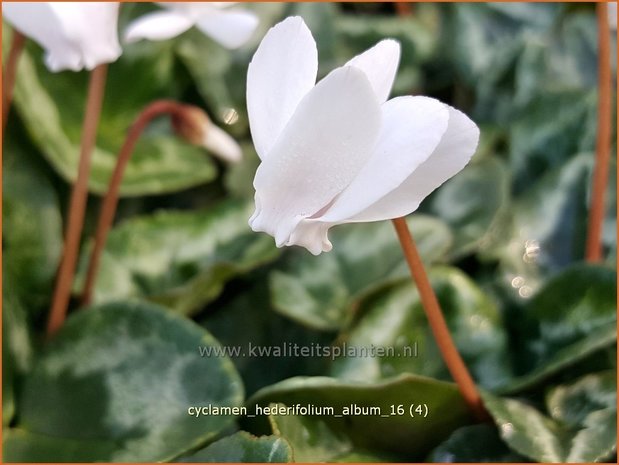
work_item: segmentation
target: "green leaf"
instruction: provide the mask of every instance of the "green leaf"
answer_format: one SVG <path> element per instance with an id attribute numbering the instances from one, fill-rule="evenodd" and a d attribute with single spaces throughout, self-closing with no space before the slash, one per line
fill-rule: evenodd
<path id="1" fill-rule="evenodd" d="M 343 326 L 352 317 L 351 310 L 362 297 L 409 274 L 408 270 L 393 227 L 389 221 L 343 225 L 334 229 L 330 234 L 334 249 L 315 258 L 304 250 L 291 251 L 288 262 L 283 269 L 272 272 L 271 289 L 274 306 L 280 313 L 312 328 L 323 330 L 334 330 Z M 452 240 L 449 229 L 439 220 L 423 215 L 414 215 L 408 222 L 414 235 L 421 254 L 426 263 L 438 262 L 449 248 Z"/>
<path id="2" fill-rule="evenodd" d="M 207 210 L 187 212 L 158 212 L 151 216 L 133 218 L 123 223 L 111 231 L 102 258 L 94 296 L 95 303 L 132 297 L 139 297 L 162 303 L 180 313 L 191 314 L 219 295 L 227 281 L 275 259 L 280 253 L 269 236 L 254 234 L 246 223 L 252 211 L 249 203 L 234 201 L 226 201 Z M 88 250 L 82 261 L 84 266 L 88 257 Z M 83 265 L 80 279 L 86 271 Z M 81 278 L 77 287 L 81 290 Z"/>
<path id="3" fill-rule="evenodd" d="M 25 50 L 20 59 L 14 97 L 14 103 L 33 141 L 60 175 L 70 183 L 76 178 L 79 155 L 80 136 L 87 88 L 87 73 L 50 73 L 42 63 L 40 50 L 32 45 Z M 173 98 L 181 93 L 169 91 L 174 79 L 171 73 L 173 62 L 169 42 L 145 42 L 125 46 L 123 56 L 109 67 L 105 98 L 98 131 L 97 146 L 92 155 L 92 167 L 89 185 L 90 192 L 105 193 L 120 148 L 130 125 L 146 105 L 159 98 Z M 205 152 L 180 140 L 172 134 L 168 125 L 153 124 L 138 142 L 127 166 L 120 190 L 122 197 L 173 192 L 210 181 L 216 174 L 213 163 Z"/>
<path id="4" fill-rule="evenodd" d="M 230 436 L 223 438 L 187 457 L 183 457 L 180 462 L 190 463 L 194 462 L 207 463 L 286 463 L 292 461 L 292 455 L 291 448 L 285 440 L 279 437 L 273 436 L 268 436 L 256 437 L 244 431 L 240 431 Z"/>
<path id="5" fill-rule="evenodd" d="M 530 389 L 543 381 L 616 344 L 616 272 L 606 267 L 584 264 L 576 264 L 555 276 L 519 311 L 517 320 L 511 321 L 516 343 L 516 368 L 522 375 L 511 381 L 501 392 L 506 393 L 515 393 Z"/>
<path id="6" fill-rule="evenodd" d="M 496 242 L 500 231 L 497 223 L 503 220 L 506 212 L 509 208 L 509 176 L 506 168 L 499 158 L 487 157 L 478 162 L 471 164 L 440 188 L 432 198 L 429 207 L 431 212 L 446 222 L 454 232 L 454 247 L 450 255 L 457 257 L 488 247 L 490 243 Z"/>
<path id="7" fill-rule="evenodd" d="M 15 414 L 15 392 L 21 379 L 31 366 L 33 357 L 33 349 L 27 314 L 16 295 L 4 285 L 2 300 L 2 407 L 2 421 L 4 426 L 9 424 Z M 5 280 L 12 281 L 11 277 L 5 274 Z"/>
<path id="8" fill-rule="evenodd" d="M 597 53 L 596 18 L 589 12 L 579 12 L 563 16 L 556 26 L 545 31 L 542 37 L 525 37 L 526 45 L 515 69 L 515 82 L 516 92 L 513 113 L 513 120 L 509 126 L 510 136 L 509 155 L 517 192 L 524 192 L 548 170 L 559 168 L 564 165 L 567 157 L 580 152 L 592 151 L 595 143 L 597 98 L 595 90 L 597 83 L 596 67 Z"/>
<path id="9" fill-rule="evenodd" d="M 503 440 L 516 452 L 539 462 L 564 462 L 565 455 L 564 450 L 565 437 L 563 432 L 557 424 L 534 408 L 518 400 L 496 398 L 486 394 L 484 398 L 485 405 L 498 427 Z"/>
<path id="10" fill-rule="evenodd" d="M 427 461 L 434 463 L 521 463 L 527 461 L 523 457 L 512 452 L 500 438 L 496 429 L 490 425 L 484 424 L 467 426 L 458 429 L 442 444 L 432 451 Z"/>
<path id="11" fill-rule="evenodd" d="M 503 123 L 504 127 L 512 121 L 517 104 L 514 93 L 514 68 L 523 53 L 540 42 L 544 43 L 548 39 L 544 36 L 556 23 L 563 9 L 559 4 L 507 4 L 501 5 L 472 3 L 470 4 L 456 4 L 442 10 L 448 12 L 445 17 L 440 57 L 445 60 L 443 67 L 447 68 L 454 67 L 454 75 L 458 78 L 454 84 L 461 94 L 464 89 L 462 83 L 474 88 L 474 119 L 479 122 Z M 516 88 L 521 84 L 517 80 Z"/>
<path id="12" fill-rule="evenodd" d="M 527 192 L 519 197 L 513 204 L 511 230 L 506 232 L 507 241 L 504 247 L 498 252 L 497 257 L 500 261 L 500 274 L 504 286 L 510 290 L 512 296 L 518 300 L 526 299 L 538 290 L 548 275 L 564 268 L 575 261 L 581 260 L 584 254 L 584 241 L 588 207 L 586 198 L 593 158 L 591 154 L 582 154 L 575 157 L 560 167 L 549 172 L 537 182 L 529 186 Z"/>
<path id="13" fill-rule="evenodd" d="M 271 414 L 269 419 L 274 434 L 283 438 L 289 443 L 292 449 L 294 462 L 371 462 L 392 461 L 385 457 L 356 449 L 347 437 L 330 429 L 325 422 L 316 417 Z M 272 404 L 271 406 L 286 408 L 285 404 Z"/>
<path id="14" fill-rule="evenodd" d="M 15 142 L 16 133 L 12 133 L 5 145 L 3 153 L 3 269 L 11 275 L 10 287 L 30 308 L 38 309 L 48 303 L 63 244 L 62 233 L 62 224 L 57 195 L 49 178 L 43 170 L 38 166 L 28 150 Z"/>
<path id="15" fill-rule="evenodd" d="M 587 417 L 592 411 L 616 408 L 617 393 L 616 386 L 616 374 L 613 370 L 600 373 L 587 375 L 570 384 L 557 386 L 550 391 L 547 397 L 548 409 L 554 418 L 570 427 L 577 427 L 585 423 Z"/>
<path id="16" fill-rule="evenodd" d="M 551 391 L 547 399 L 547 406 L 550 416 L 546 416 L 533 407 L 514 399 L 503 399 L 485 395 L 484 401 L 501 432 L 501 436 L 513 450 L 532 459 L 542 462 L 600 462 L 611 458 L 616 451 L 617 436 L 616 429 L 616 371 L 588 375 L 571 384 L 558 386 Z"/>
<path id="17" fill-rule="evenodd" d="M 275 415 L 268 416 L 275 435 L 285 439 L 291 445 L 295 462 L 330 462 L 338 456 L 351 451 L 352 445 L 346 437 L 333 431 L 322 421 L 315 418 L 290 415 Z M 282 404 L 272 404 L 273 407 L 287 407 Z"/>
<path id="18" fill-rule="evenodd" d="M 375 357 L 341 357 L 334 360 L 332 372 L 336 377 L 359 380 L 376 380 L 406 372 L 444 379 L 451 379 L 442 359 L 430 328 L 416 287 L 407 280 L 373 295 L 361 302 L 358 311 L 358 318 L 351 328 L 340 337 L 340 341 L 350 347 L 381 347 L 394 353 L 385 352 L 385 356 Z M 435 268 L 430 271 L 430 279 L 457 347 L 472 375 L 480 385 L 490 388 L 503 384 L 511 375 L 507 358 L 506 334 L 496 305 L 462 272 L 454 268 Z"/>
<path id="19" fill-rule="evenodd" d="M 522 49 L 527 35 L 536 36 L 550 28 L 562 10 L 561 6 L 549 4 L 507 4 L 503 5 L 477 4 L 454 4 L 450 34 L 444 35 L 451 40 L 445 42 L 444 48 L 451 44 L 451 48 L 446 48 L 461 74 L 472 84 L 487 92 L 488 85 L 494 86 L 513 64 L 514 60 Z"/>
<path id="20" fill-rule="evenodd" d="M 527 357 L 527 361 L 534 366 L 538 366 L 550 359 L 560 350 L 580 341 L 584 338 L 616 325 L 616 272 L 609 268 L 593 265 L 577 264 L 557 275 L 546 284 L 530 302 L 522 316 Z"/>
<path id="21" fill-rule="evenodd" d="M 231 415 L 194 417 L 188 414 L 188 407 L 209 405 L 234 407 L 242 404 L 243 390 L 241 380 L 227 357 L 202 358 L 199 353 L 199 346 L 218 346 L 217 340 L 198 326 L 149 303 L 118 303 L 89 308 L 71 316 L 37 360 L 25 381 L 19 400 L 19 422 L 4 442 L 4 459 L 8 461 L 68 461 L 141 462 L 170 460 L 213 439 L 235 420 Z"/>
<path id="22" fill-rule="evenodd" d="M 251 275 L 246 279 L 237 281 L 233 287 L 205 309 L 199 322 L 224 345 L 241 353 L 229 354 L 237 369 L 243 378 L 248 396 L 259 389 L 290 377 L 319 375 L 326 372 L 330 359 L 323 357 L 310 357 L 276 356 L 274 352 L 295 344 L 300 346 L 329 345 L 332 341 L 332 335 L 328 333 L 312 331 L 273 311 L 269 297 L 268 284 L 265 274 L 259 272 Z M 257 349 L 262 350 L 271 350 L 269 354 L 250 352 Z"/>
<path id="23" fill-rule="evenodd" d="M 544 174 L 548 171 L 560 169 L 565 163 L 567 157 L 572 157 L 580 152 L 589 152 L 593 150 L 593 138 L 595 123 L 595 111 L 596 105 L 595 92 L 591 90 L 587 93 L 572 89 L 545 93 L 543 97 L 537 96 L 521 113 L 510 126 L 510 162 L 515 180 L 515 188 L 517 192 L 528 193 L 532 183 L 542 179 Z"/>
<path id="24" fill-rule="evenodd" d="M 599 359 L 602 352 L 616 346 L 617 340 L 617 330 L 615 326 L 608 326 L 590 334 L 579 341 L 559 350 L 536 368 L 524 375 L 514 378 L 506 385 L 501 387 L 498 392 L 508 395 L 524 392 L 540 386 L 546 381 L 566 371 L 581 364 L 588 364 L 592 356 Z M 613 360 L 617 355 L 612 355 Z M 612 351 L 616 354 L 616 348 Z"/>
<path id="25" fill-rule="evenodd" d="M 333 407 L 333 413 L 320 417 L 334 432 L 349 438 L 353 445 L 371 451 L 401 454 L 408 459 L 420 458 L 442 441 L 456 428 L 469 422 L 468 410 L 458 391 L 457 387 L 453 384 L 413 375 L 403 375 L 396 378 L 376 383 L 349 382 L 325 377 L 304 377 L 292 378 L 261 390 L 248 401 L 248 413 L 252 414 L 257 405 L 266 407 L 271 403 L 282 403 L 290 407 L 298 404 L 305 406 L 311 405 L 320 408 Z M 259 415 L 255 418 L 244 419 L 256 429 L 268 431 L 268 426 L 264 422 L 264 416 Z M 427 405 L 429 415 L 425 418 L 420 415 L 410 416 L 410 406 Z M 404 415 L 395 415 L 385 418 L 380 415 L 391 415 L 393 406 L 403 405 Z M 355 412 L 355 406 L 362 409 L 373 407 L 379 411 L 366 410 L 365 415 Z"/>

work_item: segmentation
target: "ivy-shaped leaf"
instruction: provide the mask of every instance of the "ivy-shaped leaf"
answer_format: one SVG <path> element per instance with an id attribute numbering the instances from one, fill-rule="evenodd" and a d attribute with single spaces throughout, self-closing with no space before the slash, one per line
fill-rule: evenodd
<path id="1" fill-rule="evenodd" d="M 151 304 L 119 302 L 103 306 L 88 308 L 70 317 L 35 363 L 25 380 L 19 398 L 17 425 L 4 437 L 4 461 L 60 461 L 149 462 L 170 460 L 211 440 L 233 423 L 234 417 L 230 415 L 196 417 L 188 414 L 189 407 L 209 405 L 231 407 L 243 405 L 243 389 L 241 381 L 230 360 L 225 357 L 200 357 L 199 346 L 218 346 L 218 342 L 203 329 L 189 321 Z"/>
<path id="2" fill-rule="evenodd" d="M 94 295 L 95 303 L 132 297 L 144 298 L 164 304 L 180 313 L 191 314 L 219 295 L 225 283 L 236 276 L 243 274 L 278 257 L 279 252 L 270 237 L 253 233 L 246 222 L 251 214 L 251 204 L 238 201 L 226 201 L 207 210 L 187 212 L 158 212 L 153 215 L 133 218 L 121 224 L 111 231 L 102 258 Z M 79 292 L 89 254 L 88 249 L 83 258 L 81 272 L 77 287 Z"/>

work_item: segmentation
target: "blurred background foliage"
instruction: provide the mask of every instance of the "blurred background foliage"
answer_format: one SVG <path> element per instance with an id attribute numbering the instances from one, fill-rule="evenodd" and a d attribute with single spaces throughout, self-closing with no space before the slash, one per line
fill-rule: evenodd
<path id="1" fill-rule="evenodd" d="M 141 139 L 125 174 L 118 217 L 104 253 L 92 310 L 73 313 L 52 343 L 44 343 L 43 330 L 62 242 L 62 228 L 71 180 L 75 178 L 87 73 L 47 73 L 38 48 L 30 42 L 19 66 L 13 110 L 3 149 L 3 416 L 5 461 L 487 461 L 614 461 L 616 449 L 616 156 L 612 162 L 604 235 L 605 262 L 596 266 L 582 264 L 596 127 L 596 24 L 593 4 L 413 4 L 411 15 L 399 16 L 393 4 L 259 3 L 247 5 L 261 17 L 253 42 L 231 53 L 193 29 L 172 41 L 127 44 L 119 61 L 111 65 L 93 165 L 82 264 L 75 288 L 78 295 L 100 201 L 127 128 L 145 105 L 157 98 L 172 98 L 202 106 L 243 145 L 244 161 L 230 167 L 174 137 L 167 120 L 158 120 Z M 475 425 L 443 366 L 389 222 L 341 226 L 332 231 L 334 251 L 315 258 L 303 249 L 276 249 L 270 236 L 252 233 L 246 223 L 252 209 L 252 180 L 258 161 L 250 140 L 245 104 L 245 69 L 265 30 L 288 15 L 302 15 L 317 39 L 322 75 L 386 36 L 401 41 L 402 59 L 393 95 L 420 94 L 436 97 L 466 112 L 482 129 L 481 145 L 469 166 L 428 198 L 409 220 L 457 345 L 480 387 L 494 424 Z M 252 406 L 274 403 L 380 406 L 427 403 L 429 417 L 272 417 L 268 418 L 190 417 L 188 405 Z M 417 343 L 419 358 L 345 358 L 201 357 L 197 346 L 244 345 L 309 344 L 402 347 Z M 124 4 L 121 11 L 121 31 L 130 19 L 156 7 L 148 4 Z M 4 26 L 3 48 L 10 44 L 10 30 Z"/>

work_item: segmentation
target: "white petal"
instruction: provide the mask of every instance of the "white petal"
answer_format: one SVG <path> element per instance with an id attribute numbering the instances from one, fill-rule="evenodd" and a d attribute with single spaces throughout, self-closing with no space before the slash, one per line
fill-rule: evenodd
<path id="1" fill-rule="evenodd" d="M 447 129 L 449 118 L 448 106 L 437 100 L 426 97 L 416 97 L 409 96 L 395 98 L 382 105 L 382 124 L 377 143 L 369 160 L 359 174 L 337 199 L 325 214 L 319 219 L 326 222 L 337 223 L 352 217 L 366 209 L 386 195 L 400 186 L 420 165 L 426 161 L 437 147 Z"/>
<path id="2" fill-rule="evenodd" d="M 203 142 L 203 146 L 220 158 L 228 162 L 236 163 L 242 160 L 242 150 L 240 146 L 230 135 L 220 128 L 211 123 L 206 129 Z"/>
<path id="3" fill-rule="evenodd" d="M 392 39 L 385 39 L 363 53 L 350 60 L 346 65 L 355 66 L 364 71 L 368 77 L 375 91 L 380 103 L 385 102 L 388 98 L 392 88 L 394 81 L 400 58 L 400 44 L 396 41 Z"/>
<path id="4" fill-rule="evenodd" d="M 320 213 L 355 177 L 369 158 L 380 128 L 380 108 L 370 84 L 364 73 L 353 67 L 343 67 L 332 72 L 313 89 L 299 104 L 297 110 L 266 160 L 258 168 L 254 182 L 256 190 L 256 211 L 249 222 L 254 231 L 264 231 L 274 236 L 278 246 L 291 243 L 290 239 L 296 225 L 303 219 Z M 318 254 L 322 248 L 321 238 L 311 243 L 297 237 L 297 242 Z"/>
<path id="5" fill-rule="evenodd" d="M 318 65 L 317 48 L 310 31 L 300 17 L 290 17 L 270 29 L 265 36 L 253 57 L 248 69 L 247 84 L 247 106 L 252 137 L 257 153 L 262 159 L 266 157 L 302 99 L 315 84 Z"/>
<path id="6" fill-rule="evenodd" d="M 220 9 L 218 2 L 156 2 L 160 6 L 184 15 L 191 19 L 194 23 L 200 16 Z"/>
<path id="7" fill-rule="evenodd" d="M 194 23 L 189 17 L 179 12 L 171 11 L 157 11 L 145 15 L 135 20 L 127 28 L 125 35 L 125 41 L 129 43 L 144 39 L 155 41 L 169 39 L 177 36 L 191 28 Z"/>
<path id="8" fill-rule="evenodd" d="M 207 11 L 215 9 L 225 9 L 237 4 L 239 2 L 157 2 L 157 4 L 163 7 L 184 12 L 197 17 L 203 14 Z"/>
<path id="9" fill-rule="evenodd" d="M 225 10 L 213 10 L 213 11 L 200 17 L 197 22 L 196 25 L 202 32 L 210 36 L 226 48 L 233 49 L 238 48 L 248 41 L 258 25 L 258 19 L 255 14 L 244 10 L 229 11 Z"/>
<path id="10" fill-rule="evenodd" d="M 12 2 L 3 4 L 3 15 L 17 29 L 40 44 L 46 50 L 46 65 L 53 71 L 68 69 L 77 71 L 84 68 L 91 69 L 100 64 L 115 61 L 120 55 L 121 51 L 117 36 L 118 3 L 94 2 L 49 2 L 45 3 Z"/>
<path id="11" fill-rule="evenodd" d="M 416 210 L 423 199 L 442 184 L 464 168 L 475 152 L 479 139 L 479 129 L 466 115 L 449 106 L 449 121 L 447 129 L 441 141 L 429 158 L 423 163 L 397 188 L 364 211 L 351 218 L 346 222 L 376 221 L 395 218 L 407 215 Z"/>

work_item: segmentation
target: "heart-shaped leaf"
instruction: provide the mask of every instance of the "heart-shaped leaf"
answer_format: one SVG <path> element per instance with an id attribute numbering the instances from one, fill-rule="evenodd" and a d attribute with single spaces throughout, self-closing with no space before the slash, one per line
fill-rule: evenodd
<path id="1" fill-rule="evenodd" d="M 402 375 L 396 378 L 375 383 L 352 382 L 323 377 L 302 377 L 292 378 L 259 391 L 248 402 L 248 415 L 254 413 L 256 406 L 267 406 L 271 403 L 282 403 L 288 406 L 311 406 L 325 409 L 332 408 L 334 412 L 327 414 L 330 410 L 324 410 L 321 419 L 334 431 L 349 438 L 353 445 L 372 451 L 400 454 L 408 460 L 422 457 L 447 437 L 456 428 L 470 421 L 467 407 L 454 384 L 414 375 Z M 270 432 L 263 415 L 258 415 L 254 418 L 244 419 L 257 430 Z M 420 405 L 428 410 L 427 418 L 415 411 Z"/>
<path id="2" fill-rule="evenodd" d="M 451 379 L 437 347 L 416 288 L 409 279 L 377 293 L 362 301 L 358 310 L 358 318 L 350 329 L 341 337 L 340 342 L 351 347 L 380 347 L 392 352 L 380 357 L 341 357 L 334 360 L 332 372 L 335 376 L 347 379 L 374 380 L 406 372 L 444 379 Z M 507 339 L 497 307 L 465 274 L 454 268 L 435 268 L 430 271 L 430 279 L 457 347 L 476 381 L 484 387 L 492 388 L 502 384 L 510 377 L 506 343 Z"/>
<path id="3" fill-rule="evenodd" d="M 253 233 L 246 222 L 251 213 L 251 205 L 245 202 L 227 201 L 204 211 L 182 212 L 160 212 L 150 216 L 134 218 L 123 223 L 111 231 L 102 257 L 100 270 L 96 281 L 94 298 L 95 303 L 132 297 L 146 298 L 166 305 L 181 313 L 190 314 L 218 296 L 226 282 L 236 276 L 275 259 L 280 254 L 270 237 Z M 87 253 L 82 260 L 84 266 L 88 257 Z M 81 278 L 76 288 L 81 290 Z M 80 279 L 86 270 L 83 265 Z"/>
<path id="4" fill-rule="evenodd" d="M 203 329 L 189 321 L 151 304 L 120 302 L 86 309 L 72 316 L 37 360 L 25 381 L 19 397 L 19 418 L 15 429 L 10 431 L 4 442 L 4 459 L 8 461 L 68 461 L 141 462 L 170 460 L 213 439 L 235 420 L 232 415 L 194 417 L 188 413 L 189 407 L 210 405 L 222 407 L 241 406 L 243 398 L 242 383 L 230 360 L 225 357 L 200 357 L 199 346 L 218 346 L 217 341 Z"/>
<path id="5" fill-rule="evenodd" d="M 284 268 L 272 273 L 271 288 L 274 307 L 282 314 L 315 329 L 334 330 L 343 326 L 352 317 L 351 308 L 365 295 L 405 276 L 409 273 L 393 227 L 390 222 L 343 225 L 330 232 L 334 250 L 316 257 L 303 250 L 293 250 L 288 256 L 288 262 Z M 408 221 L 424 261 L 428 263 L 440 260 L 449 248 L 452 239 L 449 229 L 440 221 L 424 215 L 415 215 Z"/>

